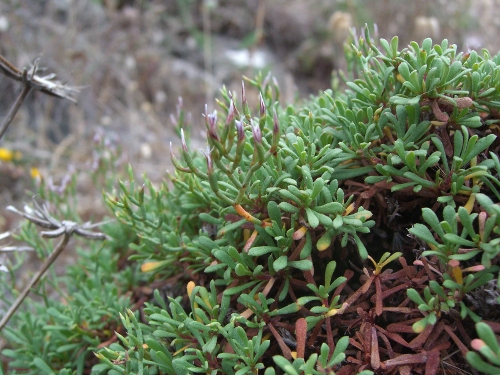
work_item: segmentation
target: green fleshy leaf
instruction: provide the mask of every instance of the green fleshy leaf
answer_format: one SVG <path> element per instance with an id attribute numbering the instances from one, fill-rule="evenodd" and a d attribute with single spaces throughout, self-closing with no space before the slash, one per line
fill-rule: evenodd
<path id="1" fill-rule="evenodd" d="M 277 272 L 287 267 L 288 258 L 286 255 L 282 255 L 284 256 L 281 256 L 273 262 L 273 269 Z"/>

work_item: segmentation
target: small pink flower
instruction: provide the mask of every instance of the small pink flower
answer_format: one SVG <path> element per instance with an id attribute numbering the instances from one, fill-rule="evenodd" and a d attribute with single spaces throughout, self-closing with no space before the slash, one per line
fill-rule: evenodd
<path id="1" fill-rule="evenodd" d="M 252 120 L 252 131 L 254 139 L 256 143 L 261 144 L 262 142 L 262 134 L 260 128 L 258 124 L 255 124 Z"/>

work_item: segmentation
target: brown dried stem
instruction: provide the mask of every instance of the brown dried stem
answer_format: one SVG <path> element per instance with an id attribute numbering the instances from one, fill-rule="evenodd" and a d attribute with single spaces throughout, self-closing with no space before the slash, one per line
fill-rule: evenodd
<path id="1" fill-rule="evenodd" d="M 71 233 L 65 233 L 63 238 L 54 250 L 50 255 L 43 263 L 37 273 L 34 275 L 5 315 L 0 322 L 0 329 L 1 331 L 20 306 L 31 290 L 40 280 L 50 266 L 57 258 L 62 252 L 65 248 L 71 236 Z"/>
<path id="2" fill-rule="evenodd" d="M 50 230 L 40 232 L 42 237 L 53 238 L 63 235 L 63 238 L 53 251 L 43 263 L 35 275 L 34 275 L 5 315 L 0 322 L 0 332 L 20 306 L 31 290 L 40 280 L 47 270 L 63 251 L 66 247 L 69 240 L 73 234 L 90 239 L 106 239 L 106 235 L 102 233 L 93 232 L 89 230 L 93 227 L 102 223 L 92 225 L 88 224 L 79 225 L 71 221 L 64 221 L 60 222 L 49 214 L 45 206 L 39 206 L 35 201 L 35 209 L 25 208 L 25 212 L 21 212 L 10 205 L 7 209 L 20 215 L 37 225 Z"/>
<path id="3" fill-rule="evenodd" d="M 39 59 L 36 59 L 32 68 L 28 71 L 24 67 L 21 71 L 17 68 L 1 55 L 0 56 L 0 71 L 8 77 L 21 82 L 23 86 L 20 93 L 11 107 L 8 113 L 0 126 L 0 141 L 6 132 L 9 126 L 20 107 L 32 89 L 38 90 L 44 93 L 69 100 L 76 103 L 76 100 L 69 94 L 78 92 L 77 88 L 72 88 L 64 85 L 59 82 L 50 80 L 55 76 L 40 77 L 35 74 L 38 69 L 38 65 Z"/>
<path id="4" fill-rule="evenodd" d="M 29 93 L 31 92 L 31 88 L 29 85 L 25 85 L 11 107 L 0 127 L 0 140 L 1 140 L 17 112 Z"/>

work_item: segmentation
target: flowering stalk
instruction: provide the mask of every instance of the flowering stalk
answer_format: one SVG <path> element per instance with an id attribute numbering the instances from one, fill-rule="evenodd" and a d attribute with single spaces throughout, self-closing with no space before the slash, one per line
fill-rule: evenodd
<path id="1" fill-rule="evenodd" d="M 231 181 L 235 188 L 240 189 L 241 187 L 241 183 L 235 176 L 235 175 L 232 170 L 231 170 L 225 165 L 224 165 L 220 159 L 218 161 L 216 158 L 215 163 L 220 170 L 227 175 L 228 179 Z"/>
<path id="2" fill-rule="evenodd" d="M 280 134 L 280 127 L 278 117 L 275 109 L 273 109 L 273 127 L 272 142 L 271 147 L 269 151 L 271 154 L 275 154 L 277 150 L 279 144 Z"/>
<path id="3" fill-rule="evenodd" d="M 243 200 L 246 190 L 254 173 L 260 168 L 262 164 L 258 163 L 252 165 L 248 171 L 246 176 L 241 186 L 242 186 L 238 195 L 235 200 L 235 203 L 238 204 Z"/>
<path id="4" fill-rule="evenodd" d="M 195 166 L 189 153 L 187 145 L 185 140 L 184 135 L 183 129 L 181 129 L 181 134 L 182 154 L 183 158 L 187 165 L 190 171 L 200 178 L 205 180 L 209 177 L 205 173 L 201 171 Z M 172 160 L 175 166 L 175 164 L 174 159 L 172 159 Z M 180 170 L 183 170 L 185 168 L 181 167 L 182 168 L 184 168 Z"/>
<path id="5" fill-rule="evenodd" d="M 261 93 L 259 94 L 260 110 L 259 127 L 262 132 L 265 126 L 267 116 L 266 113 L 266 108 L 264 100 Z"/>
<path id="6" fill-rule="evenodd" d="M 242 107 L 243 113 L 247 119 L 248 120 L 252 119 L 251 118 L 251 116 L 248 104 L 246 97 L 244 82 L 242 79 Z"/>
<path id="7" fill-rule="evenodd" d="M 233 205 L 233 201 L 222 193 L 219 189 L 218 182 L 218 177 L 213 168 L 213 160 L 211 155 L 211 151 L 208 145 L 205 151 L 202 152 L 206 159 L 207 165 L 207 176 L 206 180 L 208 180 L 210 186 L 215 194 L 222 200 L 227 204 Z"/>
<path id="8" fill-rule="evenodd" d="M 232 135 L 234 134 L 235 108 L 234 104 L 231 98 L 230 102 L 226 119 L 224 128 L 221 137 L 222 144 L 226 144 L 227 140 L 226 150 L 231 150 L 233 142 L 234 137 Z M 227 158 L 231 155 L 226 155 Z"/>
<path id="9" fill-rule="evenodd" d="M 176 169 L 182 172 L 188 173 L 192 173 L 191 169 L 183 167 L 175 156 L 172 149 L 172 142 L 170 142 L 170 152 L 171 160 L 173 164 Z"/>
<path id="10" fill-rule="evenodd" d="M 265 162 L 271 155 L 270 151 L 266 152 L 262 143 L 262 135 L 259 126 L 252 122 L 252 131 L 255 143 L 254 153 L 251 166 L 247 173 L 243 182 L 239 193 L 235 201 L 236 205 L 237 204 L 241 203 L 245 194 L 247 188 L 253 175 Z"/>
<path id="11" fill-rule="evenodd" d="M 236 128 L 237 132 L 237 142 L 234 160 L 232 165 L 231 172 L 234 172 L 238 166 L 242 158 L 242 157 L 246 142 L 245 141 L 246 136 L 243 128 L 244 124 L 243 121 L 240 121 L 236 120 L 235 123 Z"/>
<path id="12" fill-rule="evenodd" d="M 224 142 L 222 142 L 217 133 L 217 111 L 215 111 L 211 114 L 206 115 L 207 133 L 207 138 L 210 145 L 219 151 L 220 155 L 227 155 L 227 152 L 224 146 Z"/>
<path id="13" fill-rule="evenodd" d="M 254 158 L 252 161 L 252 163 L 256 160 L 260 167 L 266 160 L 267 159 L 266 154 L 266 152 L 262 143 L 262 133 L 260 128 L 258 124 L 255 124 L 252 120 L 251 123 L 254 142 Z"/>
<path id="14" fill-rule="evenodd" d="M 278 102 L 279 102 L 280 95 L 280 91 L 278 83 L 276 78 L 274 76 L 272 77 L 273 87 L 275 91 L 275 101 Z"/>

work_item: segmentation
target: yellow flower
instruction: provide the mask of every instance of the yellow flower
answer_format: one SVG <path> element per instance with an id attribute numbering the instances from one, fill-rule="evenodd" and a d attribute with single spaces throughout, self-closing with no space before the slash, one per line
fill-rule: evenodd
<path id="1" fill-rule="evenodd" d="M 0 160 L 5 161 L 9 161 L 13 160 L 14 156 L 14 154 L 12 151 L 5 148 L 0 148 Z"/>
<path id="2" fill-rule="evenodd" d="M 8 149 L 4 148 L 0 148 L 0 160 L 5 161 L 11 161 L 20 159 L 22 157 L 22 153 L 18 151 L 12 151 Z"/>
<path id="3" fill-rule="evenodd" d="M 33 179 L 37 180 L 41 180 L 42 178 L 42 176 L 40 172 L 37 167 L 32 167 L 30 170 L 30 175 Z"/>

